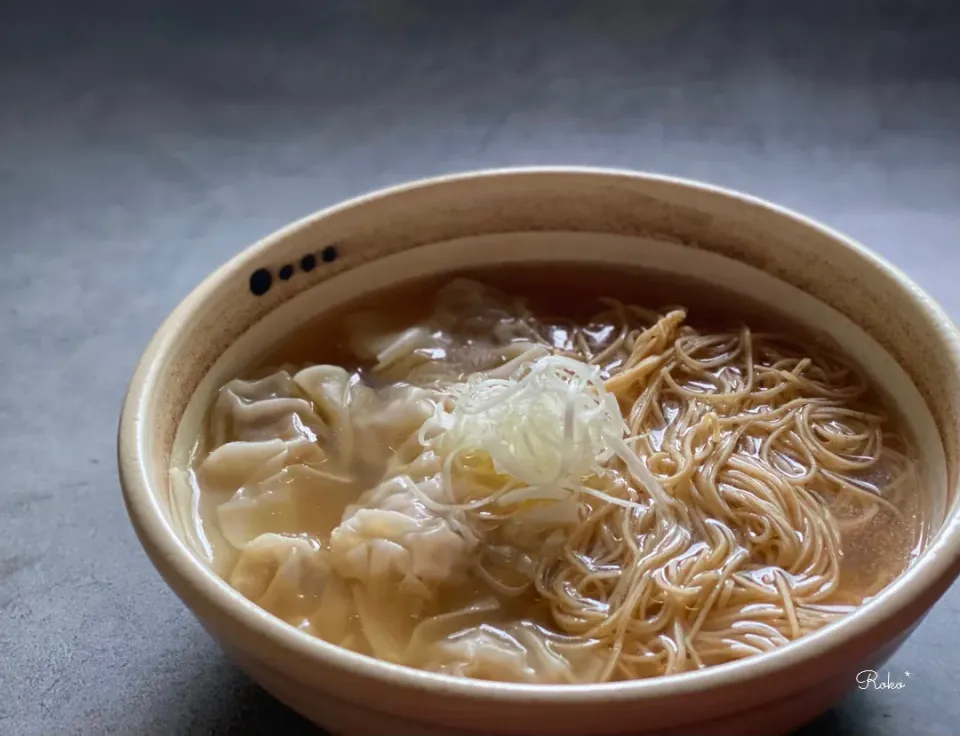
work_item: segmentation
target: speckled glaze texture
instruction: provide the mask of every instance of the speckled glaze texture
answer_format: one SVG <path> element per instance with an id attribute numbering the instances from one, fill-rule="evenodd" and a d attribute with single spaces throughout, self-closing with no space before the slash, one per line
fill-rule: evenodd
<path id="1" fill-rule="evenodd" d="M 316 722 L 341 734 L 419 734 L 425 736 L 491 733 L 564 734 L 763 734 L 786 733 L 833 704 L 854 686 L 856 672 L 885 662 L 960 571 L 960 524 L 957 517 L 958 421 L 960 414 L 960 359 L 956 329 L 940 309 L 902 274 L 859 245 L 807 219 L 749 197 L 670 178 L 585 169 L 538 169 L 484 172 L 430 180 L 369 195 L 311 216 L 261 241 L 214 273 L 177 308 L 150 344 L 131 383 L 120 425 L 119 464 L 126 503 L 137 534 L 156 568 L 224 649 L 273 695 Z M 380 663 L 315 640 L 278 621 L 240 597 L 189 553 L 168 522 L 167 471 L 176 433 L 188 402 L 209 368 L 240 335 L 286 301 L 338 273 L 397 252 L 467 236 L 530 231 L 557 231 L 649 236 L 713 252 L 752 265 L 822 300 L 852 320 L 884 347 L 910 376 L 932 413 L 945 448 L 948 481 L 947 518 L 919 562 L 873 605 L 783 650 L 722 667 L 655 680 L 601 686 L 537 687 L 455 680 Z M 309 253 L 318 258 L 317 266 L 281 280 L 277 274 Z M 260 268 L 273 274 L 270 288 L 251 294 L 251 274 Z"/>

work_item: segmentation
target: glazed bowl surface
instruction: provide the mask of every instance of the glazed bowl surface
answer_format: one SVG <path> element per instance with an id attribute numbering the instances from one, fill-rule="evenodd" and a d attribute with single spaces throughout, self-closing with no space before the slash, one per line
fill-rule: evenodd
<path id="1" fill-rule="evenodd" d="M 346 736 L 393 734 L 444 736 L 456 734 L 785 734 L 832 705 L 857 685 L 857 673 L 880 667 L 960 573 L 960 511 L 957 500 L 960 440 L 960 335 L 945 313 L 900 271 L 848 238 L 797 214 L 742 194 L 667 177 L 608 170 L 541 168 L 476 172 L 411 183 L 355 199 L 303 219 L 251 246 L 211 275 L 173 312 L 151 341 L 130 384 L 120 422 L 118 456 L 124 499 L 138 537 L 159 573 L 227 653 L 271 694 L 329 731 Z M 295 629 L 250 603 L 210 570 L 196 550 L 187 515 L 172 501 L 168 469 L 184 464 L 216 389 L 312 318 L 364 294 L 410 279 L 467 267 L 556 262 L 644 267 L 705 281 L 760 301 L 839 342 L 896 406 L 917 441 L 928 508 L 928 540 L 922 554 L 880 595 L 844 619 L 777 651 L 694 672 L 646 680 L 598 685 L 536 686 L 457 679 L 396 666 L 338 648 Z"/>

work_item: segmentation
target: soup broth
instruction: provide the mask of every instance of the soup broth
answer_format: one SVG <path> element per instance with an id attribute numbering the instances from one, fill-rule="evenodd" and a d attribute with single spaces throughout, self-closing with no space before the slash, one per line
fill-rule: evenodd
<path id="1" fill-rule="evenodd" d="M 241 593 L 291 625 L 336 644 L 392 662 L 461 676 L 541 683 L 600 682 L 683 672 L 771 650 L 832 622 L 873 596 L 902 572 L 922 545 L 924 511 L 911 441 L 895 412 L 835 345 L 759 305 L 709 286 L 660 273 L 574 265 L 487 268 L 413 282 L 361 299 L 303 326 L 218 392 L 187 468 L 173 468 L 174 485 L 189 502 L 197 535 L 216 571 Z"/>

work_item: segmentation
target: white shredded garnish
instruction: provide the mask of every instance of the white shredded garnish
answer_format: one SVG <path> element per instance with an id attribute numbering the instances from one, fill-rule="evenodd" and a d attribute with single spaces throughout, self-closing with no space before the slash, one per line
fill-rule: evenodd
<path id="1" fill-rule="evenodd" d="M 500 504 L 565 500 L 577 492 L 632 509 L 642 505 L 631 500 L 617 497 L 584 485 L 585 479 L 602 474 L 611 458 L 619 456 L 629 471 L 657 503 L 671 503 L 642 460 L 623 440 L 629 432 L 615 397 L 605 390 L 600 370 L 595 366 L 561 356 L 546 356 L 520 368 L 511 378 L 496 378 L 480 373 L 447 389 L 447 399 L 436 403 L 433 420 L 420 431 L 420 442 L 444 457 L 442 480 L 448 500 L 452 500 L 454 463 L 468 456 L 489 457 L 494 472 L 518 481 L 520 486 L 490 497 Z"/>

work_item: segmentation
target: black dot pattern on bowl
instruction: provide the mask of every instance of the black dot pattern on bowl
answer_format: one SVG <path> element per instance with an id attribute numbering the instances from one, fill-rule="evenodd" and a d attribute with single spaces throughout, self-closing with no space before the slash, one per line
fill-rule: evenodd
<path id="1" fill-rule="evenodd" d="M 272 275 L 267 269 L 261 268 L 254 271 L 251 275 L 249 281 L 249 287 L 251 292 L 256 296 L 261 296 L 267 293 L 272 284 Z"/>
<path id="2" fill-rule="evenodd" d="M 330 245 L 325 247 L 321 253 L 322 260 L 326 263 L 330 263 L 336 260 L 338 253 L 336 246 Z"/>
<path id="3" fill-rule="evenodd" d="M 300 262 L 300 266 L 303 271 L 308 272 L 312 271 L 316 266 L 316 257 L 312 254 L 307 254 L 301 258 Z"/>
<path id="4" fill-rule="evenodd" d="M 285 281 L 290 279 L 294 274 L 294 266 L 290 264 L 286 264 L 280 268 L 278 272 L 278 276 L 281 280 Z"/>

